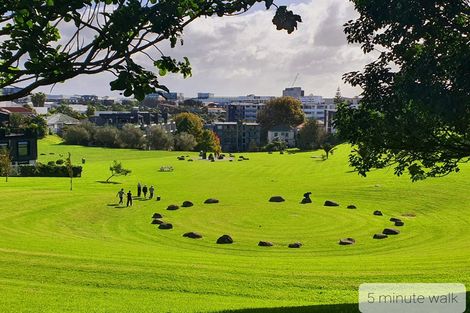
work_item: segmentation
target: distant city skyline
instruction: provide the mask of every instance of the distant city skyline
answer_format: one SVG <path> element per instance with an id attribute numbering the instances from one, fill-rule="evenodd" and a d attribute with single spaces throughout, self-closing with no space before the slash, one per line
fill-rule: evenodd
<path id="1" fill-rule="evenodd" d="M 280 96 L 284 88 L 294 86 L 303 87 L 306 96 L 312 94 L 327 97 L 334 97 L 337 87 L 341 89 L 343 96 L 352 97 L 360 94 L 362 90 L 343 83 L 342 76 L 346 72 L 363 70 L 364 65 L 372 61 L 370 56 L 364 56 L 359 46 L 347 44 L 346 37 L 342 30 L 342 24 L 358 16 L 349 0 L 306 0 L 304 1 L 280 1 L 279 4 L 286 4 L 296 13 L 301 15 L 303 20 L 297 31 L 289 35 L 284 31 L 277 31 L 271 21 L 274 11 L 266 11 L 258 7 L 246 14 L 233 17 L 199 19 L 188 26 L 183 34 L 184 44 L 173 49 L 162 45 L 160 50 L 178 59 L 186 56 L 190 59 L 193 69 L 193 76 L 187 79 L 172 74 L 161 78 L 160 82 L 168 87 L 171 91 L 183 93 L 185 97 L 196 97 L 198 92 L 209 92 L 219 96 L 234 96 L 251 94 Z M 41 91 L 52 94 L 95 94 L 99 96 L 121 97 L 119 93 L 110 90 L 109 82 L 114 78 L 111 74 L 104 73 L 91 76 L 80 76 L 53 87 L 43 87 L 33 92 Z M 138 62 L 152 70 L 151 62 L 142 55 L 134 57 Z M 298 79 L 293 83 L 298 73 Z"/>

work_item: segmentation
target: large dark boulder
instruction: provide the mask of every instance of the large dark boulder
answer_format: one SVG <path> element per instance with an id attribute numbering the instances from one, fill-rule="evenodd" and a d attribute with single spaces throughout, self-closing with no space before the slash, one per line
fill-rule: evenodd
<path id="1" fill-rule="evenodd" d="M 283 197 L 281 196 L 272 196 L 269 200 L 269 202 L 283 202 L 285 201 Z"/>
<path id="2" fill-rule="evenodd" d="M 356 209 L 357 207 L 355 205 L 351 204 L 352 205 L 348 205 L 347 208 L 348 209 Z"/>
<path id="3" fill-rule="evenodd" d="M 396 221 L 394 225 L 399 227 L 404 226 L 404 222 L 400 220 L 401 221 Z"/>
<path id="4" fill-rule="evenodd" d="M 272 242 L 264 241 L 259 241 L 258 246 L 267 247 L 273 246 L 273 243 Z"/>
<path id="5" fill-rule="evenodd" d="M 202 235 L 198 233 L 194 232 L 188 232 L 184 234 L 183 233 L 183 237 L 191 238 L 194 239 L 198 239 L 202 238 Z"/>
<path id="6" fill-rule="evenodd" d="M 374 234 L 373 239 L 384 239 L 389 237 L 385 234 Z"/>
<path id="7" fill-rule="evenodd" d="M 167 229 L 172 229 L 173 227 L 174 226 L 170 223 L 164 223 L 160 224 L 158 228 L 160 229 L 169 230 Z"/>
<path id="8" fill-rule="evenodd" d="M 194 204 L 190 201 L 184 201 L 182 205 L 182 207 L 192 207 Z"/>
<path id="9" fill-rule="evenodd" d="M 177 205 L 172 205 L 174 204 L 170 205 L 167 207 L 167 210 L 178 210 L 179 208 L 179 206 Z"/>
<path id="10" fill-rule="evenodd" d="M 208 204 L 214 204 L 219 203 L 219 200 L 218 199 L 210 198 L 204 201 L 206 202 L 203 203 Z"/>
<path id="11" fill-rule="evenodd" d="M 154 213 L 152 217 L 152 218 L 156 219 L 159 218 L 163 218 L 163 216 L 162 215 L 158 213 Z"/>
<path id="12" fill-rule="evenodd" d="M 344 239 L 340 239 L 339 244 L 340 245 L 351 245 L 356 243 L 355 239 L 351 238 L 342 238 Z"/>
<path id="13" fill-rule="evenodd" d="M 396 235 L 400 233 L 400 231 L 396 229 L 389 228 L 385 228 L 382 233 L 386 235 Z"/>
<path id="14" fill-rule="evenodd" d="M 373 215 L 378 216 L 383 216 L 383 213 L 381 211 L 377 210 L 373 212 Z"/>
<path id="15" fill-rule="evenodd" d="M 298 248 L 302 247 L 302 243 L 298 242 L 294 242 L 296 243 L 292 243 L 287 246 L 290 248 Z"/>
<path id="16" fill-rule="evenodd" d="M 334 207 L 339 206 L 339 204 L 335 202 L 330 200 L 326 200 L 324 203 L 324 206 Z"/>
<path id="17" fill-rule="evenodd" d="M 233 243 L 233 239 L 228 235 L 223 235 L 217 239 L 216 243 L 219 244 L 231 244 Z"/>
<path id="18" fill-rule="evenodd" d="M 165 223 L 161 220 L 159 219 L 154 219 L 151 223 L 151 224 L 158 225 Z"/>
<path id="19" fill-rule="evenodd" d="M 401 219 L 393 217 L 389 219 L 391 220 L 389 221 L 394 222 L 401 221 Z"/>

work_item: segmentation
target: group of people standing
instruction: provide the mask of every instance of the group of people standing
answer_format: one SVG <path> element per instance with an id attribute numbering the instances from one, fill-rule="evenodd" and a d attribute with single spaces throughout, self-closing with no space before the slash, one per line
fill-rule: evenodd
<path id="1" fill-rule="evenodd" d="M 153 185 L 151 185 L 148 189 L 147 185 L 143 185 L 143 187 L 139 182 L 137 186 L 137 197 L 141 198 L 142 193 L 145 200 L 147 197 L 147 193 L 149 193 L 149 199 L 151 199 L 153 198 L 155 189 Z"/>
<path id="2" fill-rule="evenodd" d="M 149 195 L 149 199 L 152 199 L 154 196 L 155 189 L 153 185 L 152 184 L 149 188 L 145 185 L 142 186 L 140 182 L 139 182 L 137 186 L 137 197 L 139 198 L 143 195 L 144 199 L 147 199 L 147 192 Z M 122 187 L 121 190 L 117 192 L 117 197 L 119 197 L 119 205 L 123 204 L 124 198 L 125 193 L 126 195 L 127 202 L 126 205 L 127 207 L 132 206 L 133 202 L 133 198 L 132 193 L 130 190 L 127 193 L 127 195 Z"/>

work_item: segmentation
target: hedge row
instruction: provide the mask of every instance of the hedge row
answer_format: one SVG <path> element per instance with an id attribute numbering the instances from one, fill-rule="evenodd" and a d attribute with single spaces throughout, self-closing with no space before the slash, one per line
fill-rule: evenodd
<path id="1" fill-rule="evenodd" d="M 69 177 L 69 173 L 67 167 L 62 165 L 55 165 L 38 163 L 35 165 L 24 165 L 18 167 L 18 172 L 19 176 L 24 177 Z M 73 173 L 73 177 L 81 177 L 82 170 L 82 166 L 73 166 L 72 169 Z"/>

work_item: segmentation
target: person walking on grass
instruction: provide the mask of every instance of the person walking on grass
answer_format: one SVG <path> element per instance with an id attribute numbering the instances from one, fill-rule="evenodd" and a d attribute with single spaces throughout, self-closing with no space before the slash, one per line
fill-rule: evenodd
<path id="1" fill-rule="evenodd" d="M 142 187 L 140 183 L 141 182 L 138 182 L 137 189 L 137 197 L 141 197 Z"/>
<path id="2" fill-rule="evenodd" d="M 125 193 L 123 188 L 121 188 L 120 192 L 119 190 L 116 196 L 120 197 L 119 198 L 119 205 L 123 204 L 123 198 Z"/>
<path id="3" fill-rule="evenodd" d="M 152 184 L 149 189 L 149 199 L 152 199 L 154 195 L 154 191 L 155 189 Z"/>
<path id="4" fill-rule="evenodd" d="M 130 190 L 129 190 L 127 194 L 127 207 L 132 206 L 132 194 Z"/>
<path id="5" fill-rule="evenodd" d="M 146 197 L 148 189 L 146 185 L 144 185 L 142 189 L 143 195 L 144 195 L 144 199 L 146 199 Z"/>

